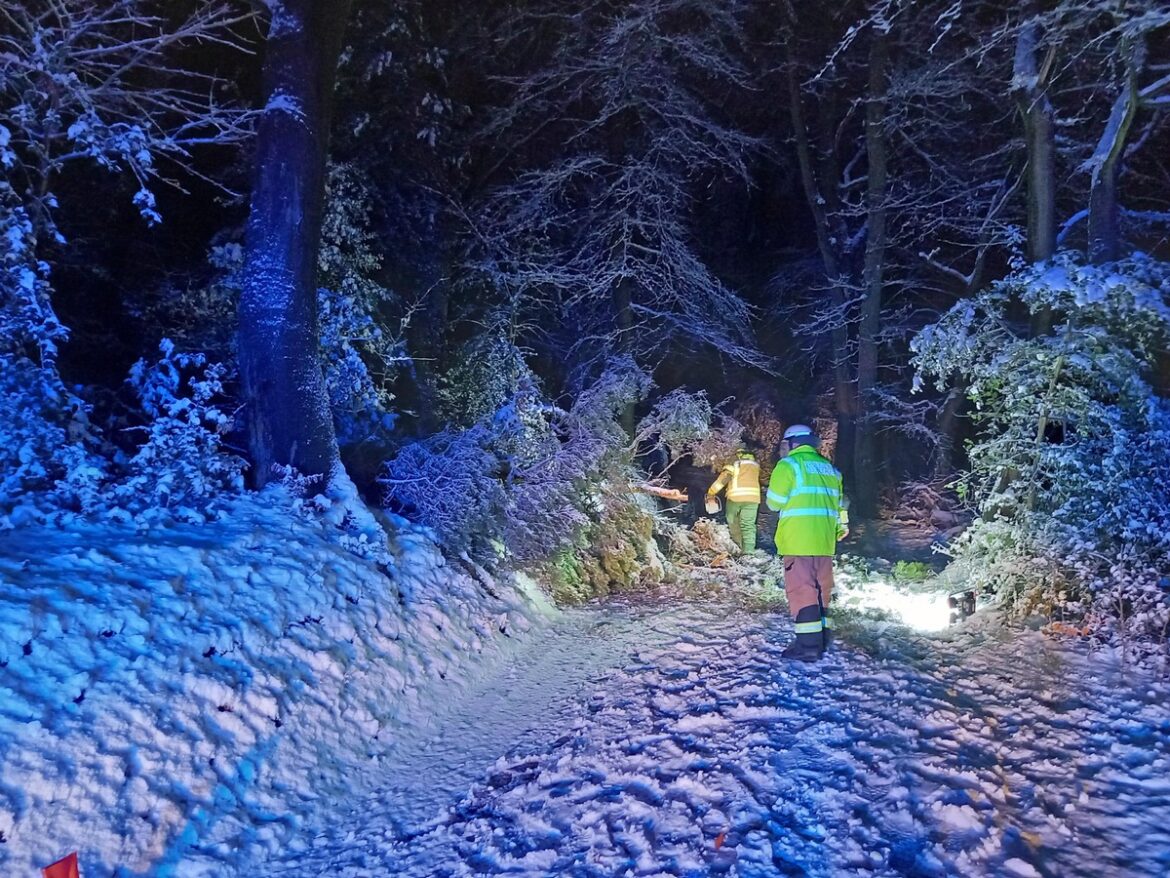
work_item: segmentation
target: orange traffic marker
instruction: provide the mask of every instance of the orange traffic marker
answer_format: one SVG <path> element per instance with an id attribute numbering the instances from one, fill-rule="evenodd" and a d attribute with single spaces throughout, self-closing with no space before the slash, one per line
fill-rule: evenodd
<path id="1" fill-rule="evenodd" d="M 73 852 L 63 858 L 42 869 L 43 878 L 80 878 L 77 852 Z"/>

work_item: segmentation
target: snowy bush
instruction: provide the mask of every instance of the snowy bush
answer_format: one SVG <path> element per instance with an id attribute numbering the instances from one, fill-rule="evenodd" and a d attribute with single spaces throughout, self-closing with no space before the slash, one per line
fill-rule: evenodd
<path id="1" fill-rule="evenodd" d="M 37 234 L 32 217 L 7 180 L 0 178 L 0 267 L 0 351 L 26 357 L 50 367 L 56 356 L 58 344 L 66 338 L 67 332 L 57 319 L 50 302 L 49 266 L 37 257 Z M 0 135 L 0 167 L 6 166 L 3 139 Z"/>
<path id="2" fill-rule="evenodd" d="M 456 553 L 467 552 L 477 555 L 490 554 L 498 534 L 506 507 L 507 461 L 497 446 L 490 424 L 480 423 L 464 431 L 445 430 L 423 441 L 406 445 L 388 464 L 383 481 L 387 489 L 387 501 L 432 529 L 444 546 Z"/>
<path id="3" fill-rule="evenodd" d="M 0 353 L 0 520 L 12 524 L 12 511 L 21 505 L 31 512 L 61 508 L 88 513 L 99 506 L 99 486 L 104 475 L 104 463 L 94 452 L 90 428 L 84 403 L 64 387 L 54 374 L 26 358 L 9 353 Z"/>
<path id="4" fill-rule="evenodd" d="M 320 322 L 320 348 L 325 378 L 338 439 L 343 446 L 386 437 L 394 426 L 395 416 L 392 405 L 394 397 L 389 388 L 394 365 L 405 360 L 400 342 L 394 339 L 381 327 L 365 302 L 323 288 L 318 291 L 318 311 Z"/>
<path id="5" fill-rule="evenodd" d="M 1154 359 L 1170 335 L 1170 265 L 1139 255 L 1111 265 L 1085 265 L 1065 254 L 1049 262 L 1020 270 L 971 300 L 961 302 L 913 341 L 917 369 L 943 383 L 955 375 L 966 381 L 980 435 L 969 447 L 970 469 L 957 484 L 980 517 L 954 548 L 976 585 L 993 587 L 1018 611 L 1070 611 L 1125 621 L 1129 632 L 1149 634 L 1165 629 L 1168 593 L 1158 584 L 1170 569 L 1170 504 L 1163 488 L 1170 476 L 1170 415 L 1166 401 L 1153 394 L 1148 379 Z M 1051 314 L 1052 331 L 1029 334 L 1026 315 Z"/>
<path id="6" fill-rule="evenodd" d="M 56 368 L 57 347 L 68 335 L 51 308 L 47 265 L 36 257 L 36 230 L 30 214 L 6 180 L 0 179 L 0 324 L 0 512 L 10 511 L 34 493 L 42 494 L 41 505 L 50 507 L 61 505 L 82 510 L 90 508 L 102 469 L 86 443 L 91 436 L 85 404 L 62 383 Z M 0 125 L 0 166 L 8 167 L 13 161 L 7 147 L 7 130 Z"/>
<path id="7" fill-rule="evenodd" d="M 65 242 L 57 226 L 56 184 L 67 166 L 86 166 L 133 179 L 131 202 L 147 225 L 161 221 L 150 185 L 174 182 L 176 166 L 201 177 L 192 157 L 196 145 L 238 143 L 248 135 L 245 109 L 231 106 L 221 80 L 182 65 L 182 48 L 209 40 L 225 47 L 240 45 L 232 30 L 251 14 L 219 4 L 203 4 L 185 16 L 174 16 L 154 2 L 93 3 L 88 0 L 61 0 L 53 3 L 4 4 L 3 47 L 0 55 L 0 301 L 3 412 L 0 416 L 8 460 L 0 503 L 11 507 L 18 493 L 37 490 L 42 508 L 88 512 L 97 508 L 102 467 L 93 456 L 85 405 L 63 383 L 57 369 L 58 348 L 68 335 L 52 308 L 48 254 Z"/>
<path id="8" fill-rule="evenodd" d="M 161 358 L 151 365 L 141 360 L 132 367 L 129 381 L 138 396 L 148 423 L 140 429 L 147 437 L 127 463 L 125 476 L 110 489 L 110 498 L 118 507 L 134 512 L 155 508 L 167 509 L 182 518 L 197 519 L 201 511 L 220 495 L 242 492 L 244 461 L 224 448 L 223 437 L 233 426 L 233 417 L 218 406 L 224 394 L 225 366 L 208 363 L 202 354 L 177 353 L 170 339 L 160 343 Z"/>

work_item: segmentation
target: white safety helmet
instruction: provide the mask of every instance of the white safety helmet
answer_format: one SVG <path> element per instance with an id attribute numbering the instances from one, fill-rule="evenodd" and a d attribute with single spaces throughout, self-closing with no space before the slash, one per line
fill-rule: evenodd
<path id="1" fill-rule="evenodd" d="M 806 444 L 814 444 L 817 438 L 812 428 L 803 424 L 796 424 L 787 428 L 783 435 L 783 440 L 793 443 L 797 440 L 804 438 L 808 439 Z"/>

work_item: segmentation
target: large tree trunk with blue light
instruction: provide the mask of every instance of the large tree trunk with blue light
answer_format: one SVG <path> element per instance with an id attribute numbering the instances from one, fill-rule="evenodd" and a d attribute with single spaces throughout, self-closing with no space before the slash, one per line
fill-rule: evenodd
<path id="1" fill-rule="evenodd" d="M 334 81 L 350 0 L 286 0 L 272 5 L 264 68 L 264 92 L 267 102 L 258 125 L 251 210 L 246 233 L 246 256 L 240 305 L 239 358 L 247 433 L 255 483 L 261 486 L 272 478 L 274 466 L 292 466 L 302 474 L 330 479 L 340 468 L 338 448 L 318 352 L 316 270 L 324 197 L 324 181 Z"/>

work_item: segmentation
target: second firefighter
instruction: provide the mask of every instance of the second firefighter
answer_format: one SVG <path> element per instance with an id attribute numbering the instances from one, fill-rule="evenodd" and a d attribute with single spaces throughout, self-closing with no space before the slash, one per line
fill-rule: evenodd
<path id="1" fill-rule="evenodd" d="M 740 448 L 733 462 L 725 466 L 707 492 L 708 500 L 713 499 L 726 488 L 726 521 L 732 541 L 745 554 L 752 554 L 756 548 L 757 519 L 761 499 L 760 468 L 754 454 L 746 448 Z"/>

